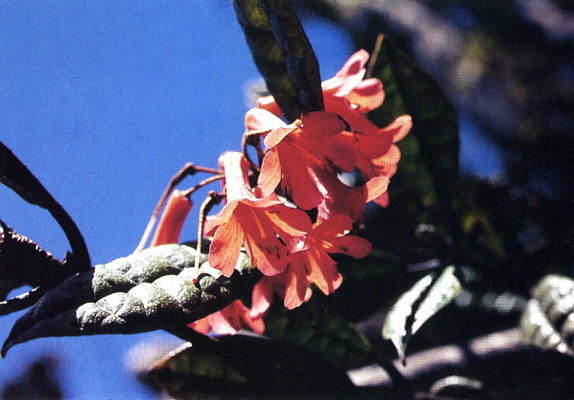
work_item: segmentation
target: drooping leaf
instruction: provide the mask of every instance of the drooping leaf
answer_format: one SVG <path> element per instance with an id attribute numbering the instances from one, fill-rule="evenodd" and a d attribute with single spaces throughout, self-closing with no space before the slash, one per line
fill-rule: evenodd
<path id="1" fill-rule="evenodd" d="M 361 333 L 334 312 L 328 305 L 320 293 L 315 293 L 310 300 L 294 310 L 288 310 L 281 305 L 274 305 L 264 316 L 266 327 L 265 335 L 274 339 L 291 343 L 308 349 L 321 356 L 326 360 L 347 369 L 363 366 L 372 359 L 372 345 Z"/>
<path id="2" fill-rule="evenodd" d="M 421 279 L 408 291 L 401 296 L 389 312 L 385 321 L 382 332 L 383 338 L 392 341 L 396 348 L 401 361 L 405 363 L 406 348 L 409 338 L 416 333 L 425 322 L 455 298 L 462 289 L 461 283 L 455 275 L 455 268 L 451 266 L 446 268 L 438 278 L 430 274 Z"/>
<path id="3" fill-rule="evenodd" d="M 565 354 L 574 355 L 574 280 L 565 276 L 549 275 L 540 281 L 533 290 L 533 297 L 528 303 L 520 322 L 525 344 L 531 345 L 545 350 L 550 349 Z"/>
<path id="4" fill-rule="evenodd" d="M 70 263 L 73 261 L 75 272 L 83 272 L 88 271 L 91 267 L 89 254 L 84 239 L 74 221 L 61 205 L 52 196 L 26 166 L 13 154 L 11 150 L 0 141 L 0 182 L 13 190 L 23 199 L 30 203 L 41 207 L 48 210 L 63 230 L 70 243 L 72 253 L 66 256 L 66 262 Z"/>
<path id="5" fill-rule="evenodd" d="M 309 350 L 287 343 L 256 336 L 238 334 L 226 336 L 220 336 L 213 345 L 205 346 L 184 345 L 155 366 L 149 374 L 172 397 L 177 399 L 194 398 L 227 399 L 232 398 L 346 398 L 353 397 L 354 387 L 343 369 L 330 364 Z"/>
<path id="6" fill-rule="evenodd" d="M 189 323 L 221 309 L 250 291 L 261 275 L 251 264 L 249 258 L 245 253 L 241 253 L 235 271 L 229 279 L 224 277 L 204 260 L 200 268 L 197 282 L 193 282 L 195 275 L 194 267 L 195 249 L 182 245 L 165 245 L 147 249 L 138 254 L 133 254 L 96 267 L 91 271 L 71 277 L 45 294 L 27 313 L 17 320 L 2 348 L 2 356 L 12 346 L 35 338 L 51 336 L 71 336 L 101 334 L 145 332 Z"/>
<path id="7" fill-rule="evenodd" d="M 243 30 L 254 60 L 267 85 L 268 90 L 274 97 L 281 110 L 288 120 L 292 121 L 300 117 L 302 113 L 324 110 L 318 62 L 296 14 L 288 0 L 235 0 L 233 2 L 238 20 Z"/>
<path id="8" fill-rule="evenodd" d="M 44 292 L 49 288 L 60 283 L 76 272 L 69 269 L 65 263 L 53 257 L 51 253 L 44 250 L 38 245 L 28 238 L 15 232 L 0 219 L 0 316 L 31 306 L 30 302 L 22 301 L 24 296 L 4 301 L 11 290 L 26 285 L 33 287 L 33 292 Z M 29 293 L 28 298 L 39 298 Z"/>

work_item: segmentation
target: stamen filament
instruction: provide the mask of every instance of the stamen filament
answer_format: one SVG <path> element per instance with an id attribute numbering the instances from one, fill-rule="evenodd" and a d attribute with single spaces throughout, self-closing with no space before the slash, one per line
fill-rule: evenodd
<path id="1" fill-rule="evenodd" d="M 202 243 L 203 239 L 203 232 L 205 223 L 205 219 L 212 207 L 220 202 L 223 196 L 213 191 L 209 191 L 208 195 L 201 205 L 199 212 L 199 218 L 197 234 L 196 257 L 195 256 L 194 270 L 195 268 L 194 275 L 192 281 L 193 283 L 197 283 L 198 279 L 200 264 Z"/>

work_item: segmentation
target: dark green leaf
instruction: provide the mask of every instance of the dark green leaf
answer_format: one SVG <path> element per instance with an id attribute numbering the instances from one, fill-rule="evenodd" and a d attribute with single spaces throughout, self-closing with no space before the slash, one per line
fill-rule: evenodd
<path id="1" fill-rule="evenodd" d="M 170 396 L 178 399 L 187 398 L 204 398 L 217 399 L 242 398 L 351 398 L 354 388 L 346 374 L 345 370 L 332 365 L 308 350 L 290 344 L 255 336 L 237 334 L 230 336 L 220 336 L 214 344 L 206 347 L 185 345 L 156 366 L 150 373 L 151 377 L 161 385 Z"/>
<path id="2" fill-rule="evenodd" d="M 400 359 L 404 364 L 406 352 L 406 347 L 410 336 L 414 335 L 425 322 L 455 298 L 462 289 L 461 283 L 454 273 L 456 269 L 452 266 L 445 269 L 441 275 L 437 278 L 430 274 L 421 279 L 408 291 L 401 296 L 387 315 L 382 332 L 383 338 L 392 341 L 397 350 Z"/>
<path id="3" fill-rule="evenodd" d="M 302 113 L 324 110 L 318 62 L 298 18 L 288 0 L 233 0 L 238 20 L 243 30 L 254 60 L 267 85 L 268 90 L 274 97 L 281 110 L 288 120 L 292 121 L 300 117 Z"/>
<path id="4" fill-rule="evenodd" d="M 260 277 L 260 273 L 252 266 L 246 253 L 242 253 L 231 278 L 225 278 L 205 261 L 201 266 L 198 281 L 193 283 L 195 250 L 183 245 L 165 245 L 147 249 L 138 254 L 115 260 L 107 264 L 96 266 L 93 270 L 70 278 L 44 295 L 27 313 L 17 320 L 2 349 L 2 356 L 12 346 L 35 338 L 51 336 L 69 336 L 120 333 L 137 333 L 187 324 L 221 309 L 236 299 L 247 294 Z"/>
<path id="5" fill-rule="evenodd" d="M 369 119 L 379 126 L 385 126 L 402 114 L 411 114 L 413 121 L 413 128 L 407 137 L 398 143 L 402 155 L 397 174 L 389 190 L 392 199 L 405 199 L 414 195 L 419 204 L 406 205 L 412 208 L 409 212 L 418 223 L 429 222 L 425 217 L 426 213 L 425 207 L 434 204 L 439 204 L 445 217 L 444 222 L 455 232 L 460 231 L 460 223 L 455 210 L 458 197 L 458 159 L 459 153 L 458 122 L 455 109 L 436 80 L 423 70 L 387 40 L 380 36 L 369 66 L 369 75 L 382 80 L 386 95 L 383 105 L 369 114 Z"/>
<path id="6" fill-rule="evenodd" d="M 288 310 L 281 305 L 272 307 L 265 316 L 266 329 L 265 334 L 272 338 L 306 348 L 321 356 L 326 360 L 347 369 L 363 366 L 372 359 L 372 345 L 363 335 L 329 308 L 321 294 L 316 292 L 308 302 L 293 310 Z"/>
<path id="7" fill-rule="evenodd" d="M 74 270 L 77 272 L 83 272 L 89 270 L 91 266 L 89 254 L 84 239 L 74 221 L 65 210 L 52 196 L 24 164 L 0 141 L 0 181 L 13 190 L 22 198 L 28 202 L 48 210 L 61 227 L 69 240 L 72 251 L 72 254 L 67 256 L 67 262 L 74 261 Z"/>

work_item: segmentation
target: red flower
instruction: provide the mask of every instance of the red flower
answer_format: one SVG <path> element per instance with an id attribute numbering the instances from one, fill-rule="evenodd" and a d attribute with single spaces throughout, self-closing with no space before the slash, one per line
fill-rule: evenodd
<path id="1" fill-rule="evenodd" d="M 349 58 L 340 71 L 332 78 L 322 83 L 325 109 L 342 117 L 350 127 L 350 131 L 338 136 L 345 138 L 344 143 L 355 151 L 356 166 L 365 181 L 369 181 L 375 177 L 390 178 L 396 171 L 396 166 L 400 158 L 400 152 L 397 146 L 393 144 L 404 137 L 412 127 L 412 120 L 410 116 L 406 115 L 399 117 L 387 127 L 379 129 L 363 114 L 382 105 L 385 96 L 381 81 L 375 78 L 362 80 L 366 72 L 365 67 L 369 54 L 364 50 L 360 50 Z M 259 100 L 258 105 L 262 108 L 274 113 L 281 113 L 272 96 L 268 96 Z M 371 198 L 380 205 L 385 207 L 388 203 L 388 195 L 385 189 L 379 196 Z M 386 187 L 388 180 L 380 180 Z"/>
<path id="2" fill-rule="evenodd" d="M 362 49 L 352 55 L 343 66 L 339 72 L 332 78 L 323 82 L 322 87 L 325 99 L 329 100 L 335 98 L 345 98 L 349 103 L 354 105 L 358 111 L 364 113 L 377 108 L 382 104 L 385 96 L 383 89 L 382 83 L 379 79 L 373 78 L 362 80 L 366 72 L 365 65 L 369 58 L 368 52 Z"/>
<path id="3" fill-rule="evenodd" d="M 285 307 L 291 309 L 295 308 L 301 304 L 300 297 L 305 302 L 309 300 L 312 295 L 312 291 L 309 286 L 311 282 L 307 279 L 305 271 L 288 267 L 286 271 L 275 276 L 267 277 L 263 277 L 255 286 L 252 292 L 252 300 L 251 315 L 253 318 L 262 317 L 272 304 L 275 295 L 283 299 Z"/>
<path id="4" fill-rule="evenodd" d="M 293 280 L 288 282 L 286 293 L 293 292 L 297 295 L 285 297 L 285 306 L 289 308 L 298 307 L 305 299 L 305 292 L 301 290 L 303 283 L 309 281 L 315 284 L 323 293 L 327 295 L 335 291 L 342 282 L 342 277 L 337 270 L 336 263 L 329 255 L 335 253 L 345 254 L 357 258 L 364 258 L 373 250 L 370 242 L 363 238 L 347 234 L 352 228 L 352 219 L 343 215 L 334 215 L 325 221 L 319 224 L 300 242 L 295 244 L 290 259 L 289 271 L 293 273 Z"/>
<path id="5" fill-rule="evenodd" d="M 385 177 L 387 180 L 395 174 L 401 154 L 399 149 L 394 143 L 404 137 L 410 130 L 412 126 L 412 119 L 407 114 L 399 117 L 391 124 L 370 134 L 365 134 L 345 132 L 348 141 L 348 145 L 354 149 L 357 155 L 357 159 L 356 166 L 364 180 L 368 181 L 377 177 Z M 384 207 L 388 205 L 388 194 L 385 189 L 383 193 L 373 198 L 376 203 Z"/>
<path id="6" fill-rule="evenodd" d="M 345 139 L 340 135 L 346 126 L 335 114 L 322 112 L 311 112 L 288 126 L 277 117 L 264 110 L 255 109 L 248 112 L 246 120 L 248 129 L 255 128 L 254 130 L 270 129 L 264 140 L 265 145 L 269 149 L 262 163 L 258 183 L 265 195 L 272 194 L 280 183 L 284 192 L 288 194 L 300 208 L 307 210 L 315 207 L 323 200 L 312 170 L 319 169 L 329 169 L 334 173 L 338 171 L 351 172 L 355 166 L 355 152 L 344 143 Z"/>
<path id="7" fill-rule="evenodd" d="M 219 159 L 225 175 L 225 186 L 227 194 L 227 203 L 218 215 L 209 219 L 206 223 L 206 234 L 214 236 L 210 247 L 209 260 L 211 266 L 220 270 L 228 278 L 233 272 L 243 243 L 255 266 L 265 275 L 275 275 L 284 271 L 288 262 L 288 249 L 285 243 L 289 242 L 293 236 L 302 236 L 311 229 L 311 221 L 305 212 L 294 208 L 288 207 L 274 195 L 264 197 L 258 188 L 251 189 L 248 180 L 248 163 L 243 154 L 236 152 L 226 152 Z"/>
<path id="8" fill-rule="evenodd" d="M 236 300 L 228 306 L 219 311 L 197 321 L 190 323 L 189 326 L 200 333 L 208 334 L 212 329 L 214 333 L 222 335 L 227 334 L 235 334 L 240 329 L 248 327 L 260 334 L 264 332 L 265 326 L 263 319 L 259 317 L 253 317 L 250 310 L 240 300 Z"/>
<path id="9" fill-rule="evenodd" d="M 324 293 L 328 295 L 337 289 L 342 284 L 342 277 L 337 270 L 335 261 L 330 257 L 328 253 L 341 253 L 357 258 L 365 257 L 371 252 L 372 246 L 366 239 L 347 234 L 352 227 L 352 219 L 343 215 L 335 215 L 324 222 L 319 224 L 305 237 L 294 240 L 290 243 L 291 252 L 289 266 L 284 273 L 271 277 L 264 277 L 255 287 L 252 294 L 252 306 L 251 313 L 252 317 L 261 317 L 271 305 L 274 293 L 283 298 L 285 307 L 292 309 L 300 306 L 303 302 L 308 301 L 312 293 L 309 286 L 312 282 Z"/>
<path id="10" fill-rule="evenodd" d="M 225 308 L 206 317 L 192 323 L 188 325 L 199 332 L 207 334 L 212 330 L 217 334 L 234 334 L 243 327 L 249 327 L 257 333 L 263 333 L 265 326 L 262 318 L 251 317 L 251 311 L 241 301 L 237 300 Z M 192 201 L 182 194 L 182 192 L 175 190 L 170 196 L 152 240 L 150 246 L 151 247 L 178 242 L 182 226 L 192 206 Z"/>

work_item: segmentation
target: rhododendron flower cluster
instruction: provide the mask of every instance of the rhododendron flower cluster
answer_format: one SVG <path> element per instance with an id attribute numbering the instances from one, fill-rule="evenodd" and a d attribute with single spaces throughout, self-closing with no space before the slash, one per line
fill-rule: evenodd
<path id="1" fill-rule="evenodd" d="M 412 125 L 411 116 L 403 115 L 386 127 L 380 129 L 366 118 L 366 113 L 381 106 L 384 99 L 382 83 L 377 79 L 363 79 L 369 54 L 361 49 L 351 57 L 334 77 L 322 83 L 325 111 L 308 112 L 290 124 L 285 123 L 275 100 L 270 96 L 259 99 L 257 108 L 247 111 L 245 138 L 261 138 L 266 148 L 258 152 L 261 156 L 260 165 L 253 164 L 245 152 L 227 152 L 220 156 L 218 178 L 222 183 L 222 192 L 218 195 L 225 203 L 219 214 L 206 217 L 203 233 L 212 239 L 208 258 L 210 265 L 229 278 L 243 248 L 263 275 L 252 291 L 251 310 L 238 299 L 226 308 L 190 325 L 200 332 L 232 333 L 243 327 L 249 327 L 257 332 L 264 332 L 262 317 L 276 296 L 281 297 L 286 308 L 293 309 L 312 297 L 311 284 L 327 295 L 339 288 L 343 279 L 330 255 L 338 253 L 357 258 L 368 256 L 372 245 L 365 239 L 352 234 L 354 226 L 362 220 L 366 203 L 373 201 L 382 206 L 388 205 L 387 187 L 400 159 L 400 152 L 395 143 L 408 133 Z M 174 191 L 153 241 L 153 245 L 177 241 L 184 220 L 191 207 L 191 202 L 181 200 L 182 192 Z M 349 187 L 339 178 L 342 173 L 359 173 L 365 184 Z"/>

